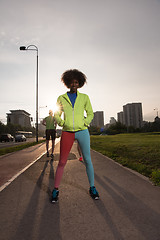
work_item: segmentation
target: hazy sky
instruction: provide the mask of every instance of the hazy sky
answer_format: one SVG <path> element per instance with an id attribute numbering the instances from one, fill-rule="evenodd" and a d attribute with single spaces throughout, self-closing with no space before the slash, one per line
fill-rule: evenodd
<path id="1" fill-rule="evenodd" d="M 155 107 L 160 113 L 160 0 L 45 0 L 1 0 L 0 5 L 0 113 L 0 120 L 5 122 L 7 113 L 11 110 L 20 109 L 27 110 L 35 120 L 36 51 L 20 51 L 19 47 L 23 45 L 27 46 L 33 44 L 37 46 L 39 50 L 39 113 L 41 118 L 45 117 L 50 109 L 54 110 L 57 97 L 67 91 L 60 79 L 63 72 L 68 69 L 77 68 L 86 74 L 87 78 L 87 85 L 78 91 L 89 95 L 94 111 L 103 110 L 105 115 L 105 123 L 109 122 L 111 116 L 117 118 L 117 112 L 123 111 L 123 105 L 133 102 L 142 102 L 144 120 L 152 121 L 156 115 Z"/>

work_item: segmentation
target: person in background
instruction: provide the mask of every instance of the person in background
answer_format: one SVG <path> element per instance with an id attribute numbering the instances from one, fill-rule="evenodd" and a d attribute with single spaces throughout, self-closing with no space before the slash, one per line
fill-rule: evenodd
<path id="1" fill-rule="evenodd" d="M 76 140 L 78 141 L 80 148 L 82 152 L 90 187 L 89 192 L 93 199 L 99 199 L 99 194 L 94 185 L 94 170 L 93 165 L 91 160 L 90 149 L 90 137 L 88 127 L 94 116 L 93 111 L 88 95 L 80 93 L 77 89 L 82 87 L 86 82 L 86 76 L 81 72 L 76 69 L 72 69 L 63 73 L 61 80 L 68 89 L 69 87 L 69 91 L 62 95 L 58 97 L 57 103 L 60 109 L 54 114 L 56 122 L 59 126 L 63 127 L 62 132 L 60 144 L 60 157 L 55 176 L 54 187 L 52 194 L 51 202 L 54 203 L 58 201 L 59 191 L 58 189 L 62 178 L 65 165 L 66 165 L 68 156 L 74 142 Z M 62 113 L 64 113 L 64 119 L 60 118 Z M 84 116 L 84 112 L 86 112 L 86 119 Z"/>
<path id="2" fill-rule="evenodd" d="M 47 117 L 43 119 L 42 124 L 46 126 L 46 143 L 47 157 L 49 157 L 49 141 L 51 136 L 52 143 L 51 158 L 52 160 L 54 156 L 53 155 L 55 143 L 56 133 L 56 123 L 55 119 L 53 115 L 53 111 L 51 110 L 49 110 L 49 116 L 47 116 Z"/>

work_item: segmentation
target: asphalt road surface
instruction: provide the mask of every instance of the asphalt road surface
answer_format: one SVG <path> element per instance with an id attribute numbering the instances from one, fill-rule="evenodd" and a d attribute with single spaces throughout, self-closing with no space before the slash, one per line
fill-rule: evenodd
<path id="1" fill-rule="evenodd" d="M 0 192 L 0 211 L 1 215 L 0 222 L 0 240 L 98 240 L 160 240 L 160 188 L 152 185 L 148 179 L 116 163 L 112 160 L 94 151 L 90 151 L 95 171 L 95 184 L 100 195 L 100 200 L 93 200 L 88 194 L 89 186 L 84 163 L 79 162 L 76 144 L 72 148 L 64 173 L 60 187 L 59 202 L 55 204 L 50 204 L 50 198 L 54 183 L 54 178 L 59 156 L 59 144 L 56 145 L 54 161 L 44 155 L 38 158 L 37 151 L 41 154 L 45 151 L 45 144 L 38 147 L 28 149 L 28 152 L 24 151 L 19 151 L 19 161 L 17 155 L 12 154 L 0 159 L 8 165 L 8 172 L 12 170 L 17 164 L 19 166 L 18 162 L 32 162 L 37 159 L 33 164 Z M 12 159 L 15 164 L 12 165 Z"/>

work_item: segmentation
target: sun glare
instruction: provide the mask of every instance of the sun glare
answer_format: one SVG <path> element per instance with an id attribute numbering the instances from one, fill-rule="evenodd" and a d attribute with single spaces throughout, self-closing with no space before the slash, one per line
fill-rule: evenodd
<path id="1" fill-rule="evenodd" d="M 41 113 L 40 111 L 41 118 L 43 118 L 49 115 L 49 110 L 52 110 L 53 112 L 53 114 L 59 110 L 59 108 L 57 104 L 55 103 L 53 104 L 47 104 L 45 108 L 41 108 Z"/>

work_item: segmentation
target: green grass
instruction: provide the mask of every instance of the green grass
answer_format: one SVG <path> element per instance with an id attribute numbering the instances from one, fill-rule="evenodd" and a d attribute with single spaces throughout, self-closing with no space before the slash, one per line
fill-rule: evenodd
<path id="1" fill-rule="evenodd" d="M 29 147 L 32 146 L 39 144 L 43 142 L 45 142 L 45 140 L 41 140 L 39 141 L 37 142 L 39 143 L 35 142 L 31 142 L 20 145 L 9 147 L 4 148 L 0 149 L 0 155 L 2 155 L 13 152 L 21 150 Z"/>
<path id="2" fill-rule="evenodd" d="M 160 186 L 160 133 L 135 133 L 133 134 L 121 134 L 117 135 L 97 136 L 91 136 L 91 148 L 109 157 L 123 165 L 132 169 L 150 178 L 155 184 Z"/>

